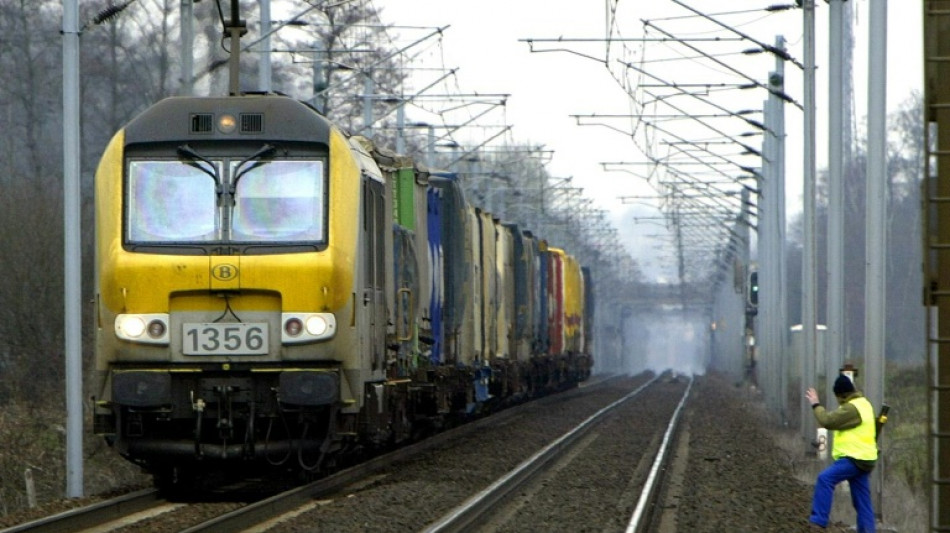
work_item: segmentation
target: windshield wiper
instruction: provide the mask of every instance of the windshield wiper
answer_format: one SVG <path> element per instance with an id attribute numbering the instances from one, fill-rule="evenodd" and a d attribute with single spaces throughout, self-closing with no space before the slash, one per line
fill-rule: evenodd
<path id="1" fill-rule="evenodd" d="M 234 176 L 229 185 L 229 194 L 233 200 L 235 193 L 237 184 L 241 177 L 252 170 L 270 162 L 258 159 L 276 151 L 276 147 L 266 143 L 261 149 L 241 161 L 235 168 Z M 241 168 L 249 162 L 256 159 L 253 164 L 244 169 Z"/>
<path id="2" fill-rule="evenodd" d="M 192 160 L 183 162 L 201 171 L 211 177 L 215 183 L 215 191 L 219 201 L 223 192 L 223 188 L 221 183 L 221 179 L 218 173 L 216 165 L 207 158 L 199 154 L 187 144 L 177 147 L 177 152 L 181 155 L 186 156 Z M 202 165 L 195 161 L 195 158 L 208 165 L 208 168 Z"/>

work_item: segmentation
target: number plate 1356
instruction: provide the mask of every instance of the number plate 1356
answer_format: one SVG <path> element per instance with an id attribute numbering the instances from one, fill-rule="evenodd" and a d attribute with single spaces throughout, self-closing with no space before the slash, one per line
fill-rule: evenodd
<path id="1" fill-rule="evenodd" d="M 262 355 L 268 353 L 268 329 L 266 323 L 184 323 L 183 328 L 183 354 L 188 355 Z"/>

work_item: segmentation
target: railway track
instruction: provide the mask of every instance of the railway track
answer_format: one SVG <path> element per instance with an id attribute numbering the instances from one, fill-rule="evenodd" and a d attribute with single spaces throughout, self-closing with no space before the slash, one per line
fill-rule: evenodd
<path id="1" fill-rule="evenodd" d="M 555 404 L 574 396 L 591 395 L 591 390 L 578 389 L 569 393 L 550 397 L 530 405 L 504 411 L 496 415 L 439 435 L 416 444 L 382 456 L 314 483 L 241 508 L 188 529 L 183 533 L 221 533 L 237 531 L 252 533 L 267 531 L 280 531 L 282 526 L 292 530 L 308 531 L 308 525 L 301 529 L 292 524 L 300 516 L 317 510 L 322 501 L 345 500 L 353 493 L 375 485 L 388 478 L 387 469 L 400 470 L 404 464 L 417 460 L 428 452 L 442 453 L 437 450 L 453 450 L 453 442 L 463 441 L 471 436 L 517 420 L 536 408 L 538 404 Z M 589 385 L 589 389 L 609 389 L 608 382 Z M 392 498 L 393 503 L 401 508 L 395 512 L 406 511 L 397 498 Z M 354 505 L 349 508 L 356 513 L 363 512 L 363 506 Z M 319 519 L 305 519 L 301 520 L 311 524 L 321 524 Z M 339 531 L 333 525 L 318 530 Z M 371 530 L 379 530 L 374 525 Z M 418 530 L 416 526 L 408 530 Z"/>
<path id="2" fill-rule="evenodd" d="M 381 456 L 310 484 L 269 497 L 247 502 L 228 501 L 226 496 L 215 502 L 175 502 L 164 499 L 157 491 L 149 489 L 1 530 L 0 533 L 103 531 L 184 531 L 193 532 L 270 530 L 276 521 L 285 520 L 313 507 L 315 502 L 338 500 L 374 487 L 403 469 L 400 464 L 413 462 L 432 453 L 451 454 L 452 447 L 478 436 L 491 435 L 492 428 L 518 426 L 524 418 L 535 418 L 539 412 L 557 411 L 558 404 L 573 404 L 587 401 L 594 405 L 607 403 L 602 397 L 619 396 L 618 390 L 629 389 L 630 380 L 613 379 L 588 384 L 581 388 L 510 409 Z M 211 518 L 187 518 L 210 514 Z M 251 525 L 268 523 L 255 529 Z M 351 512 L 359 507 L 349 506 Z M 619 386 L 616 381 L 626 381 Z"/>
<path id="3" fill-rule="evenodd" d="M 435 524 L 599 410 L 632 392 L 647 380 L 642 376 L 588 386 L 543 400 L 545 405 L 526 405 L 444 435 L 443 440 L 426 451 L 359 477 L 339 490 L 309 499 L 298 507 L 283 512 L 271 501 L 272 515 L 245 519 L 236 530 L 250 532 L 385 532 L 416 533 Z M 773 435 L 763 426 L 756 395 L 715 374 L 695 381 L 675 441 L 676 451 L 671 464 L 657 469 L 666 476 L 660 484 L 661 503 L 643 503 L 644 511 L 655 510 L 648 529 L 660 533 L 685 530 L 703 532 L 768 530 L 773 531 L 806 531 L 812 486 L 796 478 L 787 451 L 772 444 Z M 536 483 L 524 486 L 502 500 L 516 504 L 498 512 L 515 518 L 498 524 L 498 531 L 540 532 L 580 530 L 625 532 L 643 491 L 641 486 L 653 468 L 655 453 L 634 451 L 655 449 L 666 436 L 650 413 L 669 419 L 685 386 L 665 379 L 655 383 L 656 394 L 644 392 L 630 404 L 636 407 L 611 418 L 581 437 L 577 449 L 545 469 Z M 201 502 L 174 508 L 178 502 L 161 502 L 157 509 L 116 522 L 116 512 L 97 520 L 94 530 L 115 533 L 176 533 L 217 519 L 227 511 L 250 506 L 247 502 Z M 22 524 L 2 531 L 72 531 L 84 529 L 63 523 L 53 527 Z M 846 515 L 828 531 L 848 531 Z M 625 439 L 634 433 L 643 436 L 638 442 Z M 603 517 L 611 517 L 611 526 L 604 527 Z M 545 491 L 546 486 L 558 486 L 558 491 Z"/>
<path id="4" fill-rule="evenodd" d="M 240 509 L 211 523 L 188 529 L 188 533 L 200 531 L 358 531 L 364 528 L 375 531 L 421 531 L 434 532 L 475 531 L 541 531 L 562 529 L 578 517 L 560 517 L 549 508 L 569 484 L 595 490 L 600 501 L 608 500 L 597 486 L 609 474 L 589 466 L 597 464 L 597 455 L 604 453 L 604 446 L 626 448 L 634 466 L 630 472 L 617 472 L 613 475 L 624 480 L 615 505 L 620 509 L 625 499 L 631 511 L 613 514 L 604 524 L 604 530 L 615 530 L 617 520 L 630 531 L 641 531 L 652 518 L 653 500 L 661 480 L 661 468 L 689 388 L 687 380 L 672 382 L 654 379 L 601 408 L 560 436 L 549 439 L 547 444 L 484 489 L 468 483 L 468 495 L 477 494 L 457 504 L 427 526 L 419 519 L 418 500 L 408 501 L 385 488 L 407 483 L 407 479 L 393 480 L 398 474 L 378 474 L 379 470 L 370 467 L 365 476 L 357 476 L 345 481 L 362 484 L 334 494 L 333 488 L 323 492 L 279 497 Z M 342 527 L 320 506 L 349 501 L 350 514 L 373 512 L 352 495 L 363 492 L 375 492 L 372 498 L 391 502 L 386 509 L 376 511 L 373 518 L 404 514 L 409 518 L 397 524 L 372 521 Z M 651 396 L 649 410 L 655 414 L 648 423 L 642 423 L 642 407 L 632 399 L 642 399 L 644 394 Z M 585 480 L 566 466 L 573 463 L 589 473 Z M 575 501 L 594 511 L 590 498 L 579 495 Z M 458 446 L 451 446 L 440 452 L 451 457 L 459 452 Z M 441 477 L 431 475 L 432 470 L 425 470 L 426 479 L 438 485 Z M 583 527 L 600 529 L 591 517 L 585 517 Z M 625 432 L 634 436 L 623 444 L 615 435 Z M 264 524 L 258 527 L 241 529 L 240 524 Z M 545 510 L 538 511 L 538 502 L 546 502 Z M 546 519 L 539 518 L 537 513 L 548 514 Z M 515 492 L 528 497 L 513 498 Z M 425 504 L 446 504 L 429 500 Z M 411 465 L 400 472 L 413 471 Z"/>
<path id="5" fill-rule="evenodd" d="M 74 509 L 1 530 L 2 533 L 65 533 L 81 531 L 125 519 L 138 513 L 154 512 L 168 502 L 161 497 L 156 489 L 144 489 L 84 507 Z"/>
<path id="6" fill-rule="evenodd" d="M 644 531 L 651 520 L 657 488 L 662 481 L 662 469 L 692 383 L 690 379 L 679 397 L 669 394 L 674 387 L 659 386 L 651 381 L 598 412 L 541 450 L 503 477 L 425 529 L 425 533 L 450 533 L 466 531 L 521 531 L 572 528 L 571 520 L 577 520 L 578 514 L 573 510 L 566 514 L 559 511 L 572 508 L 572 503 L 583 502 L 590 515 L 572 526 L 589 530 L 625 530 L 629 533 Z M 620 472 L 605 472 L 590 466 L 600 464 L 598 458 L 611 453 L 629 454 L 629 470 Z M 668 395 L 667 401 L 657 405 L 655 416 L 645 417 L 639 404 L 632 400 L 650 395 Z"/>

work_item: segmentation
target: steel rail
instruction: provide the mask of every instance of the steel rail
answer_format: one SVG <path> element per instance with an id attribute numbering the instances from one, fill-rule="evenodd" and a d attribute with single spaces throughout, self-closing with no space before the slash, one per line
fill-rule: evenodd
<path id="1" fill-rule="evenodd" d="M 53 515 L 0 530 L 0 533 L 21 533 L 25 532 L 36 533 L 67 533 L 79 531 L 120 519 L 158 505 L 166 501 L 160 497 L 157 489 L 149 488 L 86 506 L 66 511 Z"/>
<path id="2" fill-rule="evenodd" d="M 568 450 L 609 413 L 659 380 L 662 375 L 658 375 L 617 401 L 599 410 L 577 426 L 523 462 L 513 470 L 447 514 L 438 521 L 424 528 L 425 533 L 443 533 L 468 531 L 476 524 L 510 493 L 530 480 L 548 464 Z"/>
<path id="3" fill-rule="evenodd" d="M 664 435 L 663 440 L 657 453 L 646 483 L 642 491 L 634 512 L 627 526 L 626 533 L 645 531 L 647 513 L 646 512 L 647 505 L 655 502 L 657 483 L 662 480 L 659 474 L 661 468 L 667 461 L 667 453 L 671 444 L 672 437 L 678 427 L 681 411 L 685 405 L 695 379 L 691 377 L 688 387 L 675 411 Z"/>

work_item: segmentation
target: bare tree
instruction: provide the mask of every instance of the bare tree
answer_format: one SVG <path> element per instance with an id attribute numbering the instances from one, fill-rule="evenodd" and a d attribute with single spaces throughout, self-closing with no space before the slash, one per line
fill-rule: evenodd
<path id="1" fill-rule="evenodd" d="M 21 1 L 0 5 L 0 66 L 5 74 L 0 93 L 0 102 L 5 116 L 3 176 L 0 180 L 0 247 L 0 268 L 4 273 L 0 286 L 0 299 L 4 304 L 0 310 L 0 370 L 3 374 L 0 397 L 22 392 L 42 397 L 53 391 L 48 384 L 61 377 L 62 298 L 61 271 L 62 227 L 60 190 L 61 146 L 59 142 L 61 89 L 58 58 L 60 51 L 57 4 L 51 1 L 35 2 Z"/>
<path id="2" fill-rule="evenodd" d="M 925 308 L 921 304 L 921 289 L 923 285 L 922 260 L 922 233 L 919 191 L 923 176 L 924 148 L 924 129 L 922 95 L 915 91 L 889 119 L 895 124 L 889 146 L 888 170 L 889 190 L 888 214 L 887 317 L 888 328 L 887 351 L 889 357 L 908 360 L 921 360 L 925 352 Z"/>

